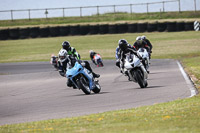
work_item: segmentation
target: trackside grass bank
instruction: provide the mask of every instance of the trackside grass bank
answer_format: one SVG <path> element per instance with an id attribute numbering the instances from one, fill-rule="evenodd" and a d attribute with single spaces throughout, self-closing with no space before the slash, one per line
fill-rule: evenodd
<path id="1" fill-rule="evenodd" d="M 65 17 L 55 18 L 31 19 L 30 20 L 26 19 L 10 20 L 1 20 L 0 22 L 0 26 L 1 28 L 6 27 L 21 27 L 39 26 L 53 25 L 72 24 L 86 24 L 97 23 L 101 22 L 112 23 L 124 21 L 145 21 L 149 22 L 149 20 L 158 20 L 169 21 L 170 18 L 172 20 L 170 21 L 175 21 L 178 19 L 195 19 L 193 20 L 198 19 L 200 18 L 200 11 L 195 11 L 197 12 L 191 11 L 185 11 L 181 12 L 165 12 L 145 13 L 132 13 L 132 14 L 120 12 L 114 13 L 108 13 L 97 15 L 90 16 L 76 17 Z"/>
<path id="2" fill-rule="evenodd" d="M 58 119 L 9 125 L 4 125 L 0 126 L 0 132 L 120 132 L 162 132 L 166 133 L 171 132 L 200 132 L 200 96 L 198 95 L 191 98 L 182 99 L 178 99 L 172 102 L 157 104 L 125 110 L 114 111 L 78 117 Z M 93 50 L 101 53 L 104 59 L 114 59 L 116 45 L 119 39 L 124 38 L 128 40 L 128 42 L 132 44 L 137 36 L 142 34 L 122 34 L 106 35 L 84 36 L 59 37 L 55 38 L 46 38 L 32 39 L 18 40 L 0 41 L 0 62 L 33 61 L 49 61 L 52 53 L 57 54 L 61 46 L 62 41 L 69 40 L 72 46 L 74 46 L 81 55 L 83 59 L 89 59 L 89 49 L 93 49 Z M 144 33 L 151 41 L 153 45 L 153 49 L 152 58 L 156 58 L 163 59 L 168 58 L 180 60 L 185 69 L 191 76 L 194 81 L 197 88 L 200 89 L 200 37 L 200 32 L 173 32 L 171 33 Z"/>

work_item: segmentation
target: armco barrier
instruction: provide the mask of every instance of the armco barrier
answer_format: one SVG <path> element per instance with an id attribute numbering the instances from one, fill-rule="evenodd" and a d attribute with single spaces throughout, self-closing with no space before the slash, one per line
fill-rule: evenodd
<path id="1" fill-rule="evenodd" d="M 124 33 L 133 33 L 140 32 L 138 33 L 145 32 L 152 32 L 157 31 L 162 32 L 166 31 L 170 32 L 179 31 L 190 31 L 194 30 L 194 26 L 193 22 L 162 22 L 148 23 L 144 22 L 146 23 L 132 23 L 126 24 L 128 23 L 116 24 L 112 24 L 82 25 L 70 25 L 64 26 L 46 27 L 42 27 L 18 28 L 4 29 L 0 29 L 0 40 L 15 39 L 35 38 L 37 37 L 62 36 L 75 35 L 100 34 L 104 34 L 111 33 L 109 34 Z"/>
<path id="2" fill-rule="evenodd" d="M 9 37 L 12 39 L 19 39 L 19 28 L 12 28 L 14 29 L 9 29 Z"/>
<path id="3" fill-rule="evenodd" d="M 49 27 L 50 36 L 54 37 L 59 36 L 60 36 L 60 30 L 59 26 L 55 26 L 57 27 Z"/>
<path id="4" fill-rule="evenodd" d="M 75 26 L 70 26 L 70 35 L 80 35 L 80 26 L 78 25 L 73 25 Z"/>
<path id="5" fill-rule="evenodd" d="M 138 23 L 137 26 L 137 31 L 140 32 L 146 32 L 147 30 L 147 23 Z"/>
<path id="6" fill-rule="evenodd" d="M 9 30 L 7 29 L 3 29 L 1 30 L 0 31 L 0 40 L 7 40 L 9 37 Z"/>
<path id="7" fill-rule="evenodd" d="M 118 26 L 115 24 L 109 24 L 108 29 L 110 34 L 114 34 L 118 33 Z"/>
<path id="8" fill-rule="evenodd" d="M 30 36 L 30 28 L 20 28 L 19 32 L 20 38 L 21 39 L 29 38 Z"/>
<path id="9" fill-rule="evenodd" d="M 30 30 L 30 34 L 29 34 L 31 38 L 35 38 L 39 36 L 40 34 L 40 28 L 38 27 L 31 27 Z"/>
<path id="10" fill-rule="evenodd" d="M 130 23 L 132 24 L 128 24 L 128 31 L 126 32 L 133 33 L 137 32 L 137 23 Z"/>
<path id="11" fill-rule="evenodd" d="M 40 37 L 46 37 L 50 36 L 49 27 L 41 27 L 39 31 L 40 31 Z"/>
<path id="12" fill-rule="evenodd" d="M 167 30 L 168 32 L 172 32 L 176 31 L 176 22 L 168 22 L 167 25 Z"/>
<path id="13" fill-rule="evenodd" d="M 60 36 L 66 36 L 70 34 L 70 26 L 60 26 L 59 28 Z"/>

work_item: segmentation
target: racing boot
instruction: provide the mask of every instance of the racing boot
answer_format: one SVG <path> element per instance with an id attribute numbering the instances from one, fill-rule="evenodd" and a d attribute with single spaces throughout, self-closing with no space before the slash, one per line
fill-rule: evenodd
<path id="1" fill-rule="evenodd" d="M 99 78 L 100 76 L 100 75 L 93 72 L 92 73 L 94 78 Z"/>

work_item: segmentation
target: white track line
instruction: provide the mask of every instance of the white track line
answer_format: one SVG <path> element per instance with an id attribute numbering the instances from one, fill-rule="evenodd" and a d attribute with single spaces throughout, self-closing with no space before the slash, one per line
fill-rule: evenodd
<path id="1" fill-rule="evenodd" d="M 191 80 L 184 70 L 182 66 L 179 62 L 178 60 L 177 63 L 181 72 L 183 76 L 186 81 L 186 83 L 190 90 L 191 94 L 190 98 L 191 97 L 192 97 L 198 94 L 198 92 L 194 86 L 193 82 Z"/>

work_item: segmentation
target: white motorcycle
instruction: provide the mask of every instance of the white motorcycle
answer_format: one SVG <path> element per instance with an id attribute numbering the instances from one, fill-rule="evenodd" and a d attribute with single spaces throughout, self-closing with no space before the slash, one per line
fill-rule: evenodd
<path id="1" fill-rule="evenodd" d="M 148 68 L 149 70 L 150 63 L 149 54 L 145 48 L 139 48 L 138 51 L 139 54 L 142 58 L 143 59 L 142 62 L 144 66 L 148 73 L 149 73 Z"/>
<path id="2" fill-rule="evenodd" d="M 138 83 L 141 88 L 144 88 L 148 86 L 147 77 L 148 79 L 148 74 L 143 64 L 137 56 L 133 54 L 128 53 L 127 55 L 126 53 L 126 59 L 123 61 L 125 61 L 124 66 L 124 73 L 128 73 L 127 74 L 131 81 L 132 80 L 134 82 Z"/>

